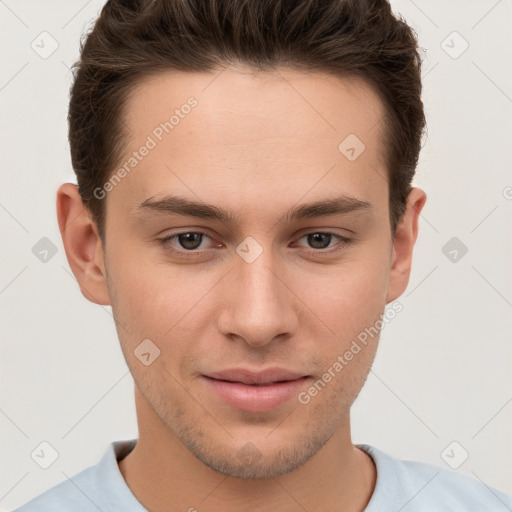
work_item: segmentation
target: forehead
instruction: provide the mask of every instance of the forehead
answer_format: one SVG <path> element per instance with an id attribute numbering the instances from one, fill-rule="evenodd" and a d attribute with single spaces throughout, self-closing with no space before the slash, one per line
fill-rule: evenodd
<path id="1" fill-rule="evenodd" d="M 379 123 L 383 113 L 382 104 L 372 87 L 365 81 L 356 77 L 337 77 L 331 74 L 316 72 L 301 72 L 287 68 L 264 72 L 228 68 L 206 73 L 198 73 L 171 71 L 148 77 L 132 90 L 127 101 L 124 117 L 133 138 L 147 133 L 186 104 L 187 100 L 192 97 L 197 101 L 186 127 L 197 132 L 203 126 L 203 134 L 233 145 L 239 142 L 258 143 L 257 136 L 262 135 L 268 143 L 269 130 L 273 132 L 275 137 L 307 136 L 313 141 L 326 135 L 340 137 L 349 132 L 363 137 Z"/>
<path id="2" fill-rule="evenodd" d="M 320 197 L 334 190 L 376 203 L 383 190 L 387 191 L 387 179 L 382 142 L 383 107 L 377 95 L 367 83 L 357 78 L 340 78 L 324 73 L 305 73 L 287 69 L 258 73 L 244 69 L 225 68 L 208 73 L 166 72 L 144 80 L 130 93 L 123 116 L 128 138 L 127 151 L 119 165 L 125 164 L 132 153 L 151 141 L 152 148 L 136 163 L 121 187 L 117 187 L 113 194 L 129 194 L 134 205 L 149 197 L 177 190 L 200 199 L 208 191 L 208 203 L 237 197 L 245 203 L 269 199 L 272 190 L 281 195 L 288 193 L 298 201 L 308 190 Z"/>

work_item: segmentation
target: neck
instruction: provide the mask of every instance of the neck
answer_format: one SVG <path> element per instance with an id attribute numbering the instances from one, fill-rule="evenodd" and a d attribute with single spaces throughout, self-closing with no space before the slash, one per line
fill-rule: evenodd
<path id="1" fill-rule="evenodd" d="M 291 512 L 299 507 L 309 511 L 328 511 L 363 512 L 370 499 L 376 484 L 376 468 L 371 458 L 351 443 L 349 419 L 341 423 L 329 440 L 318 452 L 299 468 L 278 477 L 259 479 L 247 479 L 228 476 L 214 470 L 201 461 L 154 416 L 154 421 L 139 423 L 139 436 L 135 448 L 118 465 L 129 488 L 141 504 L 152 512 L 168 512 L 207 509 L 211 512 L 223 512 L 234 509 L 243 512 L 261 512 L 271 510 L 278 512 Z M 139 419 L 143 417 L 147 420 L 152 412 L 146 409 L 142 415 L 141 407 L 151 408 L 139 403 L 137 408 Z"/>

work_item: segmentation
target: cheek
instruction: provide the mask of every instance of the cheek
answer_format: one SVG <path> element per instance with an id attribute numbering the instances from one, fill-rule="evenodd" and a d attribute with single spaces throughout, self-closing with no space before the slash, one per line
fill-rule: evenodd
<path id="1" fill-rule="evenodd" d="M 118 255 L 114 269 L 109 272 L 114 293 L 112 305 L 115 316 L 127 327 L 120 332 L 124 341 L 134 345 L 146 338 L 154 340 L 156 344 L 162 347 L 170 340 L 182 335 L 181 330 L 199 327 L 199 322 L 206 303 L 205 297 L 218 280 L 218 276 L 205 272 L 201 273 L 189 266 L 186 270 L 167 264 Z M 190 319 L 195 319 L 194 325 L 190 325 Z M 191 337 L 195 333 L 190 332 Z"/>
<path id="2" fill-rule="evenodd" d="M 335 269 L 334 267 L 329 275 L 322 276 L 313 289 L 311 287 L 302 291 L 302 296 L 308 297 L 308 304 L 335 333 L 341 333 L 341 339 L 356 335 L 365 328 L 373 325 L 383 311 L 386 303 L 388 271 L 384 261 L 370 261 L 366 258 Z"/>
<path id="3" fill-rule="evenodd" d="M 215 288 L 224 289 L 225 283 L 221 282 L 222 272 L 216 272 L 213 268 L 200 270 L 193 265 L 178 266 L 155 260 L 155 253 L 135 246 L 129 247 L 125 245 L 122 250 L 118 249 L 111 259 L 116 262 L 109 271 L 115 294 L 112 304 L 115 316 L 128 328 L 120 331 L 120 337 L 134 345 L 146 338 L 152 339 L 163 347 L 172 339 L 183 338 L 183 344 L 173 343 L 173 351 L 193 340 L 201 339 L 201 329 L 208 329 L 207 325 L 219 305 L 214 297 Z M 387 262 L 382 249 L 372 242 L 357 252 L 357 256 L 349 257 L 340 265 L 330 265 L 305 275 L 303 269 L 288 277 L 293 284 L 293 288 L 311 312 L 303 316 L 298 329 L 317 332 L 321 329 L 320 318 L 334 334 L 332 340 L 333 350 L 338 350 L 362 331 L 376 322 L 385 307 L 388 271 Z M 118 243 L 113 246 L 120 249 L 122 244 Z M 324 331 L 323 337 L 330 331 Z"/>

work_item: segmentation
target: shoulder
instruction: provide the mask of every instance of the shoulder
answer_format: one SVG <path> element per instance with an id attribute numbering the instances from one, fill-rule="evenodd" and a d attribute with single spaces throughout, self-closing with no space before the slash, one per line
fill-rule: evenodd
<path id="1" fill-rule="evenodd" d="M 82 512 L 98 512 L 98 507 L 94 502 L 94 495 L 90 496 L 90 489 L 93 488 L 93 482 L 95 477 L 94 470 L 94 466 L 85 469 L 71 478 L 61 482 L 35 497 L 12 512 L 61 512 L 75 510 L 79 510 Z"/>
<path id="2" fill-rule="evenodd" d="M 12 512 L 91 512 L 119 510 L 130 510 L 134 512 L 145 512 L 145 510 L 130 491 L 120 472 L 117 462 L 135 447 L 136 439 L 111 442 L 106 448 L 100 461 L 84 469 L 80 472 L 45 491 Z"/>
<path id="3" fill-rule="evenodd" d="M 399 508 L 403 512 L 425 512 L 431 510 L 438 512 L 510 512 L 512 508 L 512 497 L 494 488 L 479 480 L 454 471 L 419 461 L 397 459 L 367 444 L 357 445 L 371 456 L 375 463 L 377 470 L 377 480 L 374 493 L 365 512 L 377 511 L 384 504 L 392 505 Z"/>

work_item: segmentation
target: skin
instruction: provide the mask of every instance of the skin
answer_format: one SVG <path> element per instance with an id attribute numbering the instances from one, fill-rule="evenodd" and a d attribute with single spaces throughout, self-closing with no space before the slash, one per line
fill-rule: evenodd
<path id="1" fill-rule="evenodd" d="M 107 196 L 106 242 L 103 247 L 95 224 L 73 184 L 62 184 L 57 193 L 58 220 L 68 260 L 85 297 L 96 304 L 111 305 L 123 353 L 134 379 L 139 438 L 136 447 L 118 466 L 135 497 L 152 512 L 192 509 L 255 511 L 329 510 L 363 511 L 373 493 L 377 475 L 372 459 L 351 443 L 350 408 L 368 376 L 378 344 L 377 335 L 306 406 L 294 398 L 270 412 L 248 413 L 224 403 L 202 380 L 203 373 L 237 367 L 259 370 L 277 365 L 319 379 L 365 328 L 375 325 L 386 305 L 401 296 L 408 284 L 420 213 L 427 195 L 416 187 L 410 193 L 406 210 L 393 239 L 389 222 L 388 185 L 381 144 L 383 107 L 377 95 L 365 82 L 318 73 L 308 74 L 290 69 L 261 73 L 233 67 L 210 74 L 165 73 L 142 82 L 130 97 L 124 116 L 128 132 L 127 154 L 141 146 L 152 131 L 192 95 L 199 103 Z M 238 221 L 231 225 L 214 220 L 154 212 L 137 213 L 137 206 L 148 198 L 158 199 L 170 193 L 232 210 Z M 287 223 L 283 216 L 291 207 L 344 194 L 372 203 L 372 209 L 325 216 Z M 187 253 L 187 246 L 177 238 L 161 247 L 157 238 L 183 232 L 205 232 L 194 258 L 179 258 L 171 249 Z M 340 153 L 337 146 L 351 132 L 364 142 L 366 150 L 353 162 Z M 143 339 L 150 339 L 160 350 L 160 356 L 146 367 L 133 353 Z M 236 247 L 250 235 L 264 251 L 250 264 L 237 254 Z M 318 246 L 305 235 L 319 232 L 351 237 L 353 242 L 326 254 L 338 244 L 335 237 Z M 252 464 L 244 463 L 240 454 L 250 443 L 258 457 Z"/>

